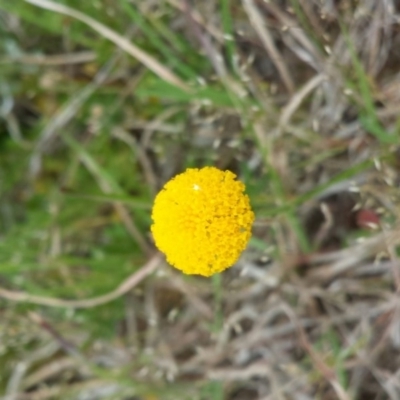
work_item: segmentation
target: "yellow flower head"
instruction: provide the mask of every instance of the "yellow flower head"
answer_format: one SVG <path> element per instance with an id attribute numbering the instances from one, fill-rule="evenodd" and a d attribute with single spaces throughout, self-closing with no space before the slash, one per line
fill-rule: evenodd
<path id="1" fill-rule="evenodd" d="M 251 227 L 254 220 L 254 214 L 251 208 L 248 196 L 244 193 L 245 185 L 235 179 L 236 175 L 229 171 L 222 171 L 213 167 L 205 167 L 201 169 L 189 169 L 170 180 L 156 196 L 152 212 L 153 225 L 151 229 L 156 245 L 166 256 L 169 263 L 186 274 L 199 274 L 207 277 L 226 269 L 235 263 L 246 246 L 251 234 Z"/>

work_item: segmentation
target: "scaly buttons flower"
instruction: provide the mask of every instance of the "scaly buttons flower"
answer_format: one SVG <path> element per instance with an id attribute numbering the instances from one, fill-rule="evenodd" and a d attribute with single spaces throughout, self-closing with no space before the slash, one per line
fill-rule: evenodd
<path id="1" fill-rule="evenodd" d="M 226 269 L 235 263 L 246 246 L 251 234 L 251 227 L 254 220 L 254 214 L 251 208 L 248 196 L 244 192 L 245 187 L 242 182 L 235 180 L 236 175 L 229 171 L 222 171 L 214 167 L 205 167 L 201 169 L 189 169 L 170 180 L 156 196 L 152 212 L 153 224 L 151 228 L 156 246 L 165 254 L 169 263 L 186 274 L 196 274 L 208 277 Z"/>

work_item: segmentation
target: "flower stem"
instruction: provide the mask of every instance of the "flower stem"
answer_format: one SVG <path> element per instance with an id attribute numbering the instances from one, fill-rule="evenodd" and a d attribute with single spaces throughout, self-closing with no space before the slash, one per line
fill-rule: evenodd
<path id="1" fill-rule="evenodd" d="M 222 277 L 219 273 L 212 276 L 212 280 L 214 297 L 214 318 L 213 331 L 218 332 L 222 329 L 223 323 L 222 300 Z"/>

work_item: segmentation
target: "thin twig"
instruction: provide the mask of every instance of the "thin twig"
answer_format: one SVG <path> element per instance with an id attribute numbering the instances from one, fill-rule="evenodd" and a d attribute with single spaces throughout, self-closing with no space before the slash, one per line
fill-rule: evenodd
<path id="1" fill-rule="evenodd" d="M 37 296 L 22 292 L 18 292 L 0 288 L 0 297 L 12 301 L 29 303 L 51 307 L 70 308 L 92 308 L 112 301 L 122 296 L 128 292 L 156 270 L 162 261 L 162 257 L 160 253 L 157 253 L 140 269 L 131 275 L 125 280 L 115 289 L 108 293 L 97 297 L 79 300 L 66 300 L 57 298 Z"/>

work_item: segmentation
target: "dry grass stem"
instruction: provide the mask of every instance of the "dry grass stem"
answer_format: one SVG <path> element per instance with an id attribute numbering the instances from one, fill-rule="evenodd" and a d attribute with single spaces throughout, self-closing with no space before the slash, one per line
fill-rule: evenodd
<path id="1" fill-rule="evenodd" d="M 246 11 L 255 29 L 263 43 L 267 51 L 279 72 L 288 92 L 291 94 L 295 91 L 295 86 L 293 80 L 285 62 L 276 47 L 273 39 L 271 34 L 269 30 L 260 16 L 260 12 L 252 0 L 243 0 L 243 4 Z"/>
<path id="2" fill-rule="evenodd" d="M 21 292 L 16 292 L 2 288 L 0 288 L 0 296 L 10 301 L 31 303 L 50 307 L 71 308 L 92 308 L 112 301 L 124 295 L 147 277 L 156 271 L 160 264 L 162 259 L 161 254 L 156 254 L 140 269 L 125 280 L 114 290 L 106 294 L 94 298 L 78 300 L 65 300 L 61 299 L 37 296 Z"/>
<path id="3" fill-rule="evenodd" d="M 148 69 L 152 71 L 161 78 L 173 85 L 177 86 L 184 90 L 189 90 L 189 88 L 182 80 L 151 56 L 114 31 L 90 17 L 70 7 L 47 0 L 24 0 L 27 2 L 39 7 L 66 15 L 76 19 L 86 24 L 96 31 L 102 36 L 116 44 L 120 48 L 145 65 Z"/>

